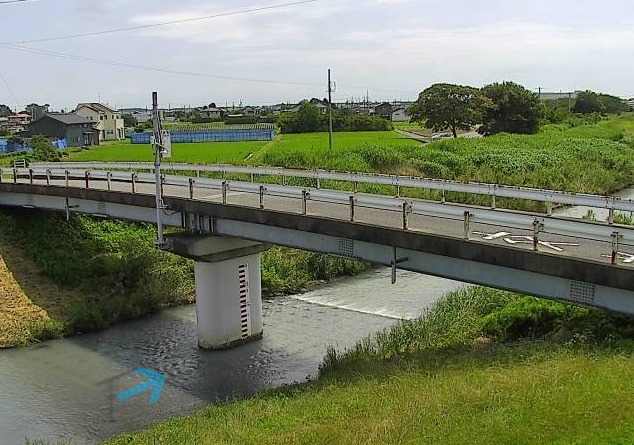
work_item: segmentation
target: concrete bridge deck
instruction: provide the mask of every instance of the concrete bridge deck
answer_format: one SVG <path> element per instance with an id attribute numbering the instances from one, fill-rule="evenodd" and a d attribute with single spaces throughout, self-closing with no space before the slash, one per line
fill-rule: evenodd
<path id="1" fill-rule="evenodd" d="M 465 239 L 465 221 L 429 215 L 408 214 L 405 229 L 402 211 L 355 206 L 352 222 L 350 206 L 333 198 L 333 202 L 307 200 L 264 194 L 261 208 L 260 194 L 228 191 L 223 205 L 223 190 L 172 185 L 165 185 L 165 223 L 198 233 L 229 236 L 323 252 L 371 261 L 396 267 L 473 283 L 626 312 L 634 313 L 634 269 L 626 256 L 617 256 L 615 264 L 611 264 L 612 244 L 608 241 L 540 232 L 537 250 L 533 250 L 532 230 L 501 225 L 473 223 L 468 226 L 469 239 Z M 130 183 L 91 180 L 87 190 L 84 181 L 70 180 L 67 188 L 64 180 L 50 179 L 47 187 L 45 177 L 18 180 L 16 184 L 0 183 L 0 204 L 81 212 L 118 218 L 155 222 L 154 184 L 137 183 L 133 194 Z M 592 229 L 597 223 L 581 222 Z"/>

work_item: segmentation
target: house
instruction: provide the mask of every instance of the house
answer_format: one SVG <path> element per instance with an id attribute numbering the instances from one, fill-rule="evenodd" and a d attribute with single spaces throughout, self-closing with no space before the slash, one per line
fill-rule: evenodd
<path id="1" fill-rule="evenodd" d="M 634 98 L 631 98 L 627 100 L 627 105 L 631 108 L 629 109 L 634 110 Z"/>
<path id="2" fill-rule="evenodd" d="M 30 136 L 41 134 L 51 139 L 65 139 L 68 147 L 99 145 L 99 133 L 96 127 L 97 123 L 75 113 L 45 113 L 37 119 L 29 124 L 29 132 Z"/>
<path id="3" fill-rule="evenodd" d="M 374 115 L 377 116 L 384 118 L 388 120 L 391 120 L 392 113 L 394 109 L 394 108 L 391 104 L 387 102 L 383 102 L 375 107 L 374 110 Z"/>
<path id="4" fill-rule="evenodd" d="M 210 107 L 203 107 L 201 110 L 201 115 L 206 118 L 213 119 L 221 119 L 223 114 L 224 114 L 223 110 L 220 109 L 213 106 L 208 106 Z"/>
<path id="5" fill-rule="evenodd" d="M 398 107 L 393 109 L 391 115 L 390 120 L 393 122 L 408 122 L 410 121 L 410 117 L 406 112 L 406 111 L 404 107 Z"/>
<path id="6" fill-rule="evenodd" d="M 7 116 L 6 118 L 1 118 L 0 123 L 0 129 L 6 130 L 12 133 L 20 132 L 25 130 L 29 123 L 31 119 L 29 114 L 24 113 L 19 113 L 19 114 Z"/>
<path id="7" fill-rule="evenodd" d="M 322 100 L 316 98 L 312 98 L 308 103 L 309 103 L 316 106 L 321 112 L 325 114 L 327 111 L 329 107 L 328 106 L 328 102 L 326 99 Z M 308 102 L 304 100 L 299 103 L 288 110 L 288 111 L 295 112 L 299 111 L 303 104 Z"/>
<path id="8" fill-rule="evenodd" d="M 80 116 L 84 117 L 97 124 L 96 127 L 99 131 L 99 141 L 120 140 L 125 138 L 124 122 L 119 111 L 110 108 L 100 103 L 81 103 L 77 105 L 74 113 Z"/>
<path id="9" fill-rule="evenodd" d="M 138 124 L 144 124 L 150 120 L 152 119 L 152 112 L 150 111 L 138 111 L 134 110 L 131 114 L 136 120 Z"/>

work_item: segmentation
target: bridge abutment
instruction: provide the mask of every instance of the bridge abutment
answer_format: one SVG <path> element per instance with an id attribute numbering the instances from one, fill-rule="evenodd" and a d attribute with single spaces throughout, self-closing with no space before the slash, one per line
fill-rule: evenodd
<path id="1" fill-rule="evenodd" d="M 262 337 L 263 328 L 261 288 L 261 252 L 266 249 L 266 245 L 237 238 L 208 236 L 200 237 L 178 235 L 170 237 L 173 247 L 173 252 L 195 260 L 196 306 L 198 341 L 199 347 L 206 349 L 221 349 L 230 348 Z"/>

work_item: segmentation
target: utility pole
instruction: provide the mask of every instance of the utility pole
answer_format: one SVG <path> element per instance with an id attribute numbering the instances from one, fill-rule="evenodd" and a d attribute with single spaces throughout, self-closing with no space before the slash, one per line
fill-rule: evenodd
<path id="1" fill-rule="evenodd" d="M 329 149 L 332 153 L 333 145 L 333 140 L 332 117 L 332 88 L 331 75 L 331 71 L 332 70 L 328 69 L 328 103 L 329 125 Z"/>
<path id="2" fill-rule="evenodd" d="M 153 107 L 152 111 L 154 132 L 153 145 L 155 158 L 154 159 L 154 164 L 156 191 L 156 207 L 157 229 L 157 236 L 156 247 L 161 248 L 165 247 L 165 240 L 163 234 L 163 226 L 162 219 L 163 203 L 161 177 L 161 172 L 160 172 L 162 153 L 163 148 L 162 133 L 160 118 L 160 114 L 158 108 L 157 92 L 152 92 L 152 101 Z"/>

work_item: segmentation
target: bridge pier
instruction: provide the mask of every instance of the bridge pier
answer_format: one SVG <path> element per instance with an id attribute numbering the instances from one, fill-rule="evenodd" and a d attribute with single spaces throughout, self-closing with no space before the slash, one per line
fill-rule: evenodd
<path id="1" fill-rule="evenodd" d="M 268 246 L 258 243 L 232 237 L 175 235 L 170 238 L 175 253 L 195 260 L 196 305 L 198 340 L 199 347 L 206 349 L 221 349 L 230 348 L 262 337 L 263 331 L 260 264 L 261 254 Z"/>

